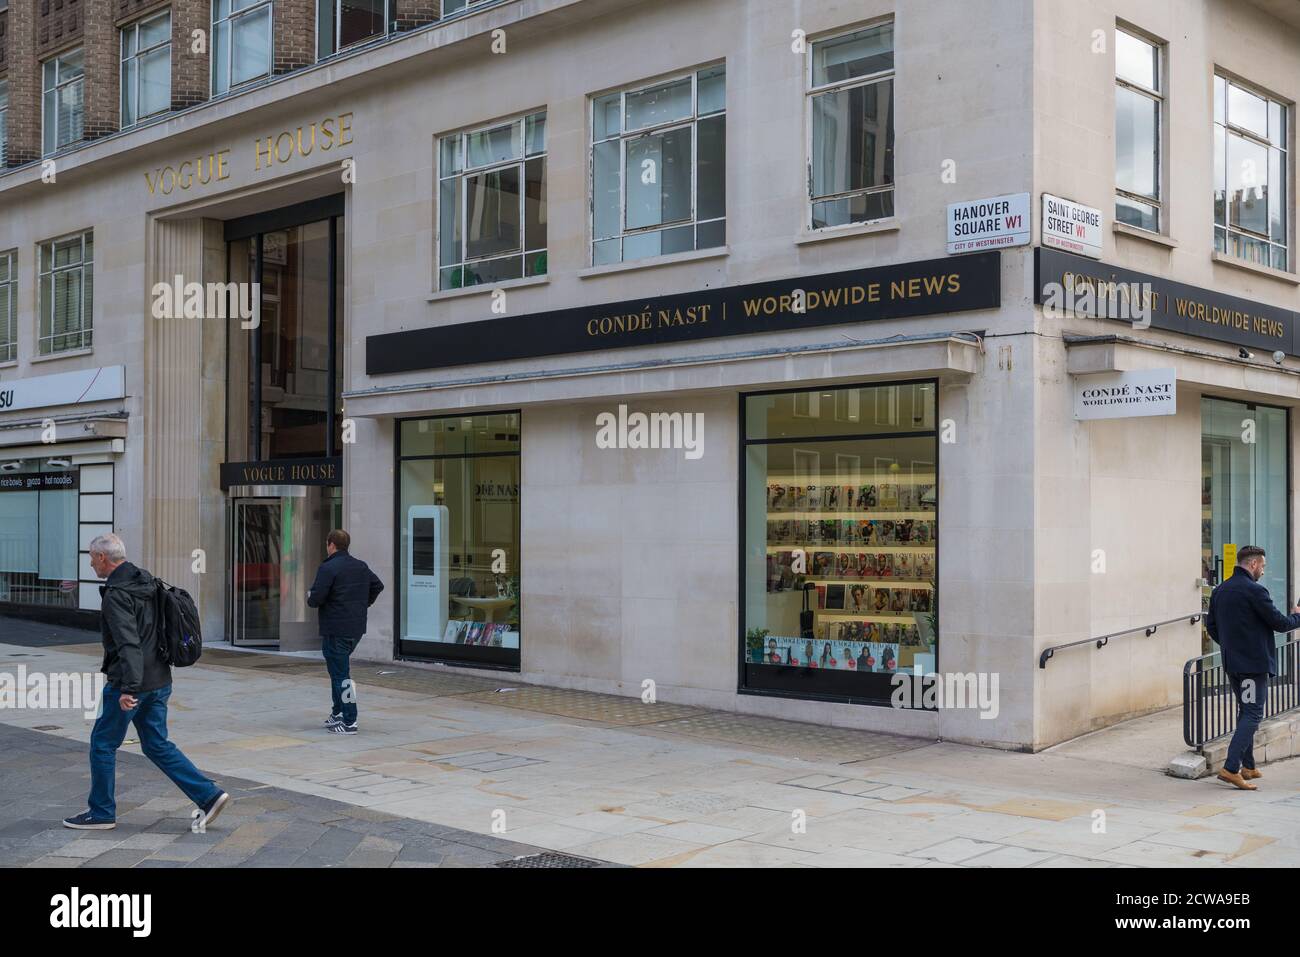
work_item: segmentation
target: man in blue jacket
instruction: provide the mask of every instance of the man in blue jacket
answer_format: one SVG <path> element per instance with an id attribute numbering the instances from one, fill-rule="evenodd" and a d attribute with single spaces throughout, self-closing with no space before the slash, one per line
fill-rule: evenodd
<path id="1" fill-rule="evenodd" d="M 308 605 L 319 609 L 319 631 L 322 641 L 322 650 L 331 680 L 333 707 L 326 724 L 328 731 L 335 734 L 356 734 L 358 730 L 355 686 L 350 676 L 350 656 L 366 630 L 368 608 L 383 590 L 383 584 L 367 565 L 349 554 L 350 535 L 341 528 L 329 532 L 326 541 L 327 558 L 320 567 L 308 596 Z"/>
<path id="2" fill-rule="evenodd" d="M 1266 588 L 1259 584 L 1266 562 L 1264 550 L 1256 545 L 1239 549 L 1233 575 L 1217 587 L 1212 594 L 1206 618 L 1207 632 L 1220 647 L 1224 666 L 1239 705 L 1237 725 L 1219 779 L 1246 790 L 1258 789 L 1250 781 L 1263 775 L 1256 768 L 1252 749 L 1254 735 L 1262 719 L 1271 675 L 1277 675 L 1275 632 L 1287 632 L 1300 628 L 1300 604 L 1285 616 L 1276 608 Z"/>

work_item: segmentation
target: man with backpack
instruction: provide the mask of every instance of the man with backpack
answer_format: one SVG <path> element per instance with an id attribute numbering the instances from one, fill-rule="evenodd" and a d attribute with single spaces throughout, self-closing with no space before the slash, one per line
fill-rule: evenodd
<path id="1" fill-rule="evenodd" d="M 175 623 L 170 605 L 181 592 L 169 590 L 146 571 L 126 561 L 125 547 L 117 535 L 96 536 L 89 545 L 90 564 L 98 577 L 106 580 L 101 589 L 101 627 L 104 656 L 101 670 L 107 676 L 99 713 L 90 738 L 91 788 L 86 812 L 63 820 L 64 826 L 75 829 L 110 829 L 116 827 L 115 782 L 115 758 L 130 723 L 134 722 L 143 753 L 198 806 L 194 829 L 203 831 L 230 801 L 229 795 L 206 776 L 167 738 L 166 719 L 172 681 L 167 628 Z M 197 655 L 199 640 L 197 632 L 169 643 L 176 665 L 190 664 Z M 180 641 L 185 644 L 184 654 L 175 651 Z"/>
<path id="2" fill-rule="evenodd" d="M 351 735 L 358 733 L 354 685 L 350 676 L 350 656 L 365 633 L 367 624 L 367 609 L 384 589 L 383 584 L 364 562 L 349 555 L 350 536 L 344 529 L 334 529 L 326 536 L 327 557 L 320 567 L 307 598 L 309 606 L 319 608 L 319 631 L 322 641 L 322 651 L 330 677 L 333 702 L 332 712 L 324 724 L 330 733 Z"/>

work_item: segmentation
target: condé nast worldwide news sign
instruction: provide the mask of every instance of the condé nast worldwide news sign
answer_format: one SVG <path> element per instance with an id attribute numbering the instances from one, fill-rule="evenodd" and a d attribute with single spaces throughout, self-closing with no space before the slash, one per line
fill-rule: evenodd
<path id="1" fill-rule="evenodd" d="M 366 338 L 366 374 L 379 375 L 534 357 L 595 351 L 947 313 L 999 308 L 1001 287 L 1000 252 L 993 250 L 967 256 L 898 264 L 671 295 L 389 333 Z"/>

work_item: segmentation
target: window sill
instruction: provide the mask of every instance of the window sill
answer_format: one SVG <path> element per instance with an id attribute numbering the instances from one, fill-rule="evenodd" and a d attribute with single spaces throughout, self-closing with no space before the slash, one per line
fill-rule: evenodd
<path id="1" fill-rule="evenodd" d="M 83 349 L 63 351 L 43 356 L 39 355 L 31 357 L 28 361 L 34 363 L 48 362 L 63 359 L 89 355 L 93 354 L 93 347 Z"/>
<path id="2" fill-rule="evenodd" d="M 729 253 L 729 245 L 700 250 L 634 260 L 586 268 L 577 273 L 579 278 L 585 279 L 608 274 L 704 260 L 727 257 Z"/>
<path id="3" fill-rule="evenodd" d="M 549 282 L 549 274 L 518 279 L 508 280 L 496 283 L 483 283 L 468 287 L 455 288 L 434 292 L 426 297 L 426 302 L 431 302 L 489 294 L 498 289 L 509 289 L 526 287 L 545 284 Z"/>
<path id="4" fill-rule="evenodd" d="M 1178 242 L 1168 236 L 1118 222 L 1112 222 L 1112 229 L 1113 233 L 1132 237 L 1171 249 L 1178 248 Z"/>
<path id="5" fill-rule="evenodd" d="M 844 238 L 898 231 L 902 227 L 897 216 L 882 220 L 815 230 L 804 230 L 795 237 L 795 245 L 802 245 Z"/>
<path id="6" fill-rule="evenodd" d="M 1282 281 L 1295 286 L 1300 286 L 1300 275 L 1249 262 L 1214 250 L 1211 255 L 1212 261 L 1245 271 Z"/>
<path id="7" fill-rule="evenodd" d="M 15 368 L 19 366 L 19 361 L 15 359 L 16 360 L 8 360 L 0 363 L 0 369 Z"/>

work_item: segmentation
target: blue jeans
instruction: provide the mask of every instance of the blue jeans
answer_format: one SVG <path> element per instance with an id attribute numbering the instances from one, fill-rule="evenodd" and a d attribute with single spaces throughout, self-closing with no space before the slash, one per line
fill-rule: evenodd
<path id="1" fill-rule="evenodd" d="M 91 789 L 87 806 L 95 819 L 115 820 L 115 753 L 123 742 L 128 725 L 134 722 L 143 753 L 197 805 L 204 806 L 222 791 L 216 784 L 205 777 L 194 765 L 166 736 L 167 703 L 172 689 L 168 686 L 137 695 L 137 707 L 131 711 L 123 711 L 119 705 L 120 690 L 105 685 L 102 697 L 102 711 L 93 728 L 90 740 Z"/>
<path id="2" fill-rule="evenodd" d="M 355 687 L 350 676 L 350 656 L 360 639 L 334 636 L 322 636 L 322 651 L 330 678 L 333 703 L 332 714 L 342 716 L 346 724 L 355 724 L 357 720 L 357 708 L 355 702 Z"/>
<path id="3" fill-rule="evenodd" d="M 1236 774 L 1241 768 L 1254 769 L 1253 738 L 1262 720 L 1269 687 L 1269 674 L 1229 674 L 1229 679 L 1238 704 L 1237 727 L 1230 741 L 1223 769 Z M 1249 686 L 1247 682 L 1253 683 L 1253 702 L 1243 702 L 1243 690 Z"/>

